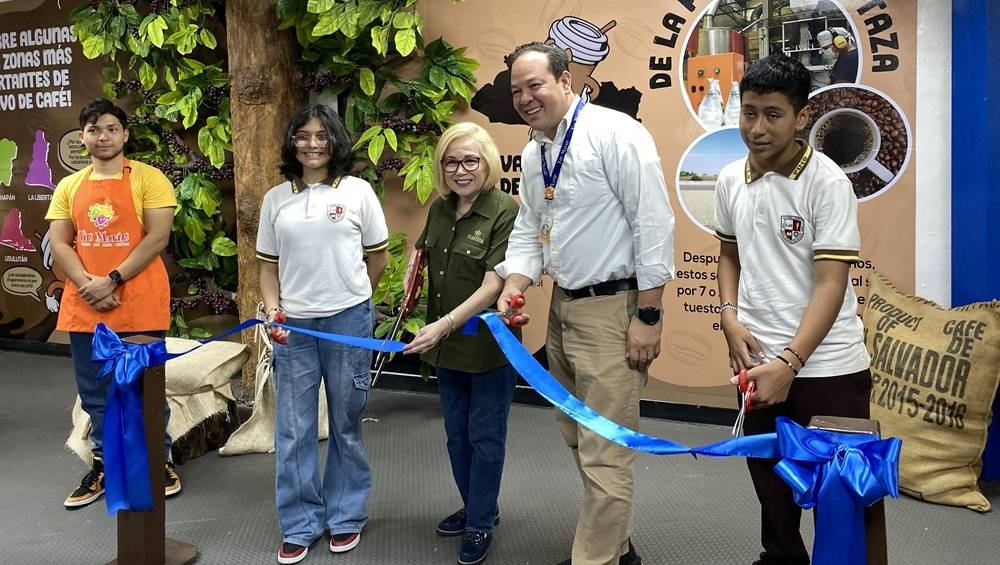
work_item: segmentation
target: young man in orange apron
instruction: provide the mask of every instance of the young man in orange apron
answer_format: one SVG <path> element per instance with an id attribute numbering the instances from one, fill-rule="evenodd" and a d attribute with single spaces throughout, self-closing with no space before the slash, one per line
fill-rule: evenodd
<path id="1" fill-rule="evenodd" d="M 169 326 L 169 285 L 166 270 L 159 255 L 168 243 L 176 201 L 171 183 L 157 168 L 124 158 L 124 146 L 129 136 L 126 113 L 106 99 L 94 99 L 80 113 L 81 140 L 93 158 L 91 165 L 63 179 L 56 188 L 46 218 L 51 222 L 50 235 L 52 254 L 56 264 L 68 274 L 61 301 L 57 329 L 70 333 L 71 349 L 77 385 L 84 411 L 91 417 L 94 465 L 64 504 L 68 509 L 84 506 L 98 499 L 104 493 L 103 450 L 103 423 L 110 379 L 96 380 L 100 365 L 91 362 L 93 332 L 97 323 L 102 322 L 121 336 L 143 334 L 163 338 Z M 166 496 L 180 493 L 181 483 L 172 464 L 168 462 L 165 474 Z M 165 435 L 165 448 L 169 461 L 170 437 Z"/>

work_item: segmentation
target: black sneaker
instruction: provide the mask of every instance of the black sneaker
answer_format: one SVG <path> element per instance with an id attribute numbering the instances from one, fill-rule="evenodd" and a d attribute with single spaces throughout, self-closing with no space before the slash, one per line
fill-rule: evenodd
<path id="1" fill-rule="evenodd" d="M 456 536 L 464 534 L 466 530 L 467 515 L 464 509 L 462 509 L 445 518 L 437 525 L 436 532 L 442 536 Z M 499 524 L 499 510 L 494 521 L 494 527 Z"/>
<path id="2" fill-rule="evenodd" d="M 181 481 L 173 463 L 167 462 L 165 466 L 165 497 L 169 497 L 177 494 L 181 492 L 182 488 Z"/>
<path id="3" fill-rule="evenodd" d="M 100 458 L 95 458 L 91 470 L 85 475 L 81 481 L 80 486 L 69 495 L 64 502 L 65 508 L 78 508 L 89 504 L 99 499 L 105 491 L 104 484 L 104 471 L 103 462 Z"/>
<path id="4" fill-rule="evenodd" d="M 480 563 L 486 558 L 488 549 L 492 539 L 491 533 L 479 531 L 467 531 L 462 542 L 458 563 L 460 565 L 474 565 Z"/>

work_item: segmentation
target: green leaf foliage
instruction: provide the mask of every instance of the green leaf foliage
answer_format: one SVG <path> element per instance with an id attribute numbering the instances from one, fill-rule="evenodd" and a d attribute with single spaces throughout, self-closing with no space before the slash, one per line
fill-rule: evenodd
<path id="1" fill-rule="evenodd" d="M 217 34 L 224 31 L 221 17 L 224 4 L 215 0 L 162 1 L 157 3 L 104 0 L 95 3 L 82 2 L 69 15 L 86 58 L 100 58 L 108 65 L 102 73 L 104 94 L 130 110 L 128 156 L 160 168 L 175 186 L 178 205 L 175 210 L 170 247 L 185 280 L 206 280 L 212 288 L 235 292 L 237 281 L 235 226 L 226 225 L 221 212 L 222 194 L 216 182 L 232 179 L 232 138 L 229 109 L 229 78 L 225 70 L 226 52 L 219 50 Z M 177 335 L 208 335 L 197 327 L 189 331 L 180 312 L 176 313 L 172 330 Z M 285 10 L 296 10 L 303 0 L 278 0 L 277 4 Z"/>

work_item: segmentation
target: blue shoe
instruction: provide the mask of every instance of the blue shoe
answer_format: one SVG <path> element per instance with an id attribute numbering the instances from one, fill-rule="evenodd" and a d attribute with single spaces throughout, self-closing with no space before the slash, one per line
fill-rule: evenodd
<path id="1" fill-rule="evenodd" d="M 456 536 L 464 534 L 466 530 L 467 515 L 464 509 L 462 509 L 445 518 L 437 525 L 436 532 L 442 536 Z M 499 524 L 499 510 L 494 521 L 494 527 Z"/>
<path id="2" fill-rule="evenodd" d="M 455 536 L 464 534 L 466 526 L 466 513 L 463 508 L 445 518 L 438 524 L 436 530 L 439 535 L 446 536 Z"/>
<path id="3" fill-rule="evenodd" d="M 474 565 L 480 563 L 486 558 L 488 549 L 491 542 L 492 537 L 491 533 L 478 531 L 470 531 L 465 533 L 462 543 L 458 563 L 460 565 Z"/>

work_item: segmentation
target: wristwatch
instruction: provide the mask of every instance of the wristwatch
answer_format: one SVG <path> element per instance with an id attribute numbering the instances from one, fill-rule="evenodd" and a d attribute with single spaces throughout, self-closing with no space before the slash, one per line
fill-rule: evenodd
<path id="1" fill-rule="evenodd" d="M 108 274 L 108 278 L 117 286 L 121 285 L 123 283 L 123 279 L 121 275 L 117 269 L 112 271 Z"/>
<path id="2" fill-rule="evenodd" d="M 653 307 L 645 307 L 643 308 L 636 308 L 635 315 L 640 321 L 648 325 L 655 325 L 661 320 L 661 309 Z"/>

